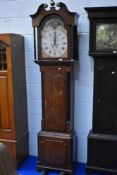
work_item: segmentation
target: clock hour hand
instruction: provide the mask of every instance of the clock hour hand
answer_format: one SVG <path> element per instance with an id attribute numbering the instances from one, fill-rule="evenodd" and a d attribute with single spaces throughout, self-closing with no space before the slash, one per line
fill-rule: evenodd
<path id="1" fill-rule="evenodd" d="M 54 44 L 50 44 L 52 47 L 53 49 L 54 45 Z"/>

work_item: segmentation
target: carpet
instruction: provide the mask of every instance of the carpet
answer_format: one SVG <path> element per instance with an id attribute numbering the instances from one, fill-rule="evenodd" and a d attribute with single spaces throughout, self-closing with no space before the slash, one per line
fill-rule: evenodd
<path id="1" fill-rule="evenodd" d="M 37 157 L 31 156 L 30 156 L 22 163 L 21 167 L 16 171 L 21 175 L 41 175 L 41 172 L 37 171 L 36 170 L 35 166 L 36 168 Z M 76 169 L 75 173 L 73 174 L 76 175 L 86 175 L 85 170 L 86 165 L 81 163 L 78 163 Z M 51 171 L 47 174 L 50 175 L 59 175 L 60 172 L 55 171 Z M 95 175 L 102 175 L 100 174 L 92 174 Z"/>

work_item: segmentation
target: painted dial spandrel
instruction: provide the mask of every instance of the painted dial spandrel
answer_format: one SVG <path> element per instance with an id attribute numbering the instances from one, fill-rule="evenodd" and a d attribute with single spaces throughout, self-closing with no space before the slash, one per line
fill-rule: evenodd
<path id="1" fill-rule="evenodd" d="M 100 23 L 96 25 L 96 50 L 113 50 L 111 51 L 117 50 L 117 24 L 102 24 Z"/>
<path id="2" fill-rule="evenodd" d="M 62 21 L 57 18 L 52 18 L 45 22 L 45 23 L 41 32 L 41 43 L 42 57 L 45 58 L 66 58 L 68 55 L 67 50 L 68 44 L 67 35 L 67 31 L 64 26 Z"/>

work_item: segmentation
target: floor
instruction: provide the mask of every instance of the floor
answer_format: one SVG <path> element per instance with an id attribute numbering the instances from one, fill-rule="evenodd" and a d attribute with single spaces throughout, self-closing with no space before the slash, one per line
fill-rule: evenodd
<path id="1" fill-rule="evenodd" d="M 35 157 L 31 156 L 29 157 L 25 160 L 21 166 L 17 171 L 19 175 L 41 175 L 41 172 L 36 171 L 35 166 L 36 168 L 36 164 L 37 158 Z M 86 165 L 84 164 L 79 163 L 76 168 L 76 173 L 75 171 L 74 175 L 86 175 L 85 170 Z M 58 172 L 52 171 L 54 172 L 49 172 L 48 175 L 59 175 L 59 172 Z M 98 175 L 100 174 L 96 174 L 94 175 Z"/>

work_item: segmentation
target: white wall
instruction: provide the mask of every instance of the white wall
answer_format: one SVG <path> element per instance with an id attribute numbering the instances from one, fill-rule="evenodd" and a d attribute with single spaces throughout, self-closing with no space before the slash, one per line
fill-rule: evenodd
<path id="1" fill-rule="evenodd" d="M 29 143 L 30 155 L 34 155 L 37 156 L 37 134 L 40 130 L 41 126 L 41 119 L 42 115 L 41 108 L 41 81 L 39 69 L 37 65 L 32 62 L 34 57 L 33 52 L 33 33 L 31 19 L 28 15 L 35 13 L 38 7 L 41 3 L 50 3 L 50 0 L 0 0 L 0 33 L 17 33 L 23 35 L 25 39 L 25 48 L 26 70 L 27 89 L 28 107 L 28 113 L 29 135 Z M 74 81 L 75 87 L 75 127 L 76 135 L 78 136 L 77 161 L 85 163 L 87 158 L 87 137 L 89 130 L 92 126 L 92 110 L 93 88 L 93 59 L 88 56 L 89 30 L 89 24 L 86 13 L 83 7 L 94 6 L 117 6 L 117 0 L 60 0 L 67 5 L 69 10 L 77 12 L 80 15 L 79 20 L 78 34 L 79 36 L 79 63 L 75 67 Z M 58 0 L 55 2 L 59 2 Z"/>

